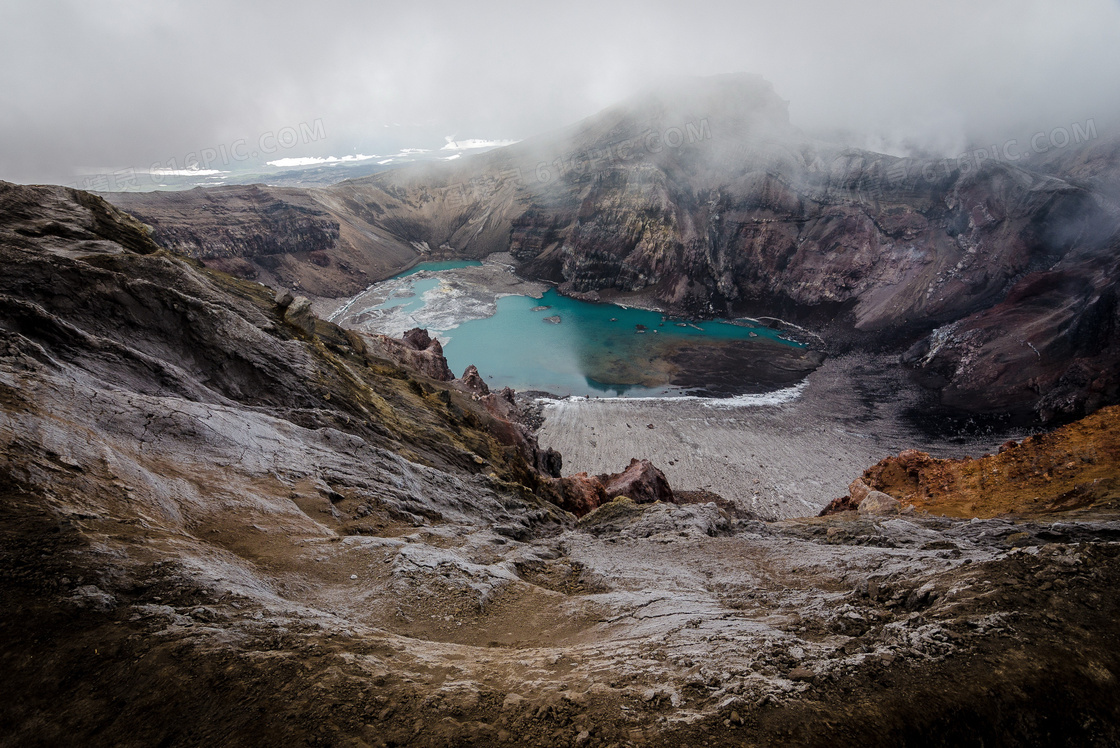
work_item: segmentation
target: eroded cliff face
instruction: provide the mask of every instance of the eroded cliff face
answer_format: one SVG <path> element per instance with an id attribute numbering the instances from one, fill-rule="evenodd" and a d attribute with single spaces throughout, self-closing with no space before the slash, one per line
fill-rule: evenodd
<path id="1" fill-rule="evenodd" d="M 1115 237 L 1104 251 L 1072 251 L 1050 269 L 1030 273 L 1014 284 L 1002 302 L 938 329 L 912 346 L 901 359 L 914 370 L 922 383 L 940 392 L 940 402 L 954 408 L 979 412 L 1037 413 L 1044 422 L 1080 417 L 1120 398 L 1120 304 L 1116 293 L 1120 283 L 1120 242 Z"/>
<path id="2" fill-rule="evenodd" d="M 294 288 L 316 296 L 337 296 L 357 293 L 370 283 L 385 278 L 412 262 L 417 252 L 408 243 L 350 213 L 336 211 L 310 190 L 252 185 L 189 190 L 181 192 L 117 193 L 108 196 L 114 203 L 143 221 L 152 229 L 152 239 L 163 248 L 203 261 L 207 266 L 248 279 Z"/>

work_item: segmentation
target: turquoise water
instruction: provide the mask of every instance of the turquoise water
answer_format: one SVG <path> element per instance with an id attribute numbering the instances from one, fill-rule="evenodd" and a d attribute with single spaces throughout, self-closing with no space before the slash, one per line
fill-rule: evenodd
<path id="1" fill-rule="evenodd" d="M 775 331 L 717 321 L 697 322 L 695 326 L 678 326 L 679 320 L 665 320 L 656 312 L 574 300 L 550 289 L 540 300 L 522 296 L 500 297 L 494 317 L 468 321 L 439 335 L 451 338 L 444 348 L 450 368 L 459 376 L 469 364 L 474 364 L 492 388 L 508 386 L 518 390 L 541 390 L 560 395 L 621 396 L 649 396 L 681 394 L 675 387 L 651 381 L 666 364 L 662 356 L 677 343 L 707 340 L 749 340 L 754 336 L 779 340 Z M 544 321 L 550 316 L 560 316 L 559 325 Z M 639 325 L 645 326 L 646 332 L 639 332 Z M 532 311 L 542 305 L 550 308 Z"/>
<path id="2" fill-rule="evenodd" d="M 410 312 L 418 310 L 424 306 L 423 294 L 437 287 L 440 281 L 434 278 L 412 282 L 410 291 L 415 295 L 409 296 L 400 296 L 392 295 L 384 302 L 375 307 L 379 309 L 387 309 L 401 307 L 403 311 Z M 438 272 L 482 265 L 482 261 L 472 260 L 455 260 L 453 261 L 442 261 L 422 262 L 390 279 L 395 280 L 409 276 L 422 271 Z"/>
<path id="3" fill-rule="evenodd" d="M 472 363 L 493 389 L 509 386 L 517 390 L 538 390 L 566 396 L 658 396 L 687 394 L 669 383 L 676 366 L 671 360 L 682 344 L 745 341 L 765 339 L 800 347 L 799 343 L 782 338 L 768 328 L 716 320 L 697 323 L 663 317 L 660 313 L 568 298 L 551 289 L 540 299 L 523 296 L 506 296 L 496 300 L 496 314 L 487 318 L 470 320 L 447 329 L 429 329 L 432 334 L 448 341 L 443 348 L 451 370 L 458 376 Z M 392 295 L 376 308 L 412 313 L 425 306 L 424 294 L 440 286 L 440 277 L 416 279 L 401 290 L 402 295 Z M 398 279 L 425 270 L 434 272 L 481 265 L 478 261 L 424 262 L 393 278 Z M 559 323 L 546 321 L 551 317 L 559 317 Z"/>
<path id="4" fill-rule="evenodd" d="M 453 261 L 440 261 L 422 262 L 403 272 L 393 277 L 394 279 L 408 276 L 421 271 L 429 271 L 434 272 L 457 269 L 476 266 L 481 266 L 483 263 L 477 260 L 455 260 Z"/>
<path id="5" fill-rule="evenodd" d="M 403 311 L 410 312 L 417 311 L 425 305 L 423 294 L 439 286 L 440 281 L 436 277 L 412 282 L 409 292 L 414 295 L 406 296 L 399 296 L 393 293 L 383 302 L 374 308 L 381 309 L 387 309 L 400 307 Z"/>

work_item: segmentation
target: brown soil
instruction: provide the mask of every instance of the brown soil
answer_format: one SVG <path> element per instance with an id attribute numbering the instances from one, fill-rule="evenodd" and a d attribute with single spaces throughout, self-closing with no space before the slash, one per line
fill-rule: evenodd
<path id="1" fill-rule="evenodd" d="M 952 517 L 993 517 L 1005 514 L 1031 515 L 1090 508 L 1116 507 L 1120 496 L 1120 405 L 1104 409 L 1052 432 L 1005 444 L 998 454 L 984 456 L 978 459 L 935 459 L 925 453 L 909 450 L 883 460 L 863 473 L 863 480 L 870 488 L 884 492 L 917 509 Z"/>

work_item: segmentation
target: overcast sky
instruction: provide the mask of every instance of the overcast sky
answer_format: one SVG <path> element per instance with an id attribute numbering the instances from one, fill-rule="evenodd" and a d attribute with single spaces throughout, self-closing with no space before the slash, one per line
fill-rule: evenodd
<path id="1" fill-rule="evenodd" d="M 156 0 L 0 0 L 0 179 L 23 182 L 73 182 L 78 171 L 169 163 L 204 148 L 226 147 L 304 123 L 319 134 L 280 152 L 278 156 L 342 155 L 404 147 L 438 147 L 445 138 L 518 139 L 573 122 L 670 75 L 755 72 L 769 79 L 789 105 L 794 124 L 811 131 L 842 128 L 895 142 L 914 139 L 949 152 L 969 138 L 987 140 L 1094 119 L 1101 136 L 1114 132 L 1120 98 L 1120 3 L 1116 0 L 925 0 L 809 0 L 784 2 L 499 2 L 160 2 Z"/>

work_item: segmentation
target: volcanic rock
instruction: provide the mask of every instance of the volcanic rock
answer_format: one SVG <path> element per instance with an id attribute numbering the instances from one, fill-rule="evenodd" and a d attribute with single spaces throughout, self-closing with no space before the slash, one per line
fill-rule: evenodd
<path id="1" fill-rule="evenodd" d="M 294 300 L 294 297 L 290 290 L 282 289 L 277 292 L 274 298 L 274 302 L 279 309 L 284 310 L 290 306 Z"/>
<path id="2" fill-rule="evenodd" d="M 284 318 L 286 322 L 302 329 L 308 333 L 314 333 L 314 316 L 311 310 L 311 302 L 306 296 L 296 296 L 284 310 Z"/>
<path id="3" fill-rule="evenodd" d="M 598 476 L 603 483 L 605 494 L 611 498 L 623 495 L 627 496 L 638 504 L 662 501 L 673 503 L 674 499 L 672 491 L 664 474 L 647 460 L 634 458 L 622 473 Z"/>
<path id="4" fill-rule="evenodd" d="M 867 493 L 862 500 L 858 501 L 858 512 L 865 514 L 897 514 L 901 506 L 900 502 L 887 494 L 880 491 L 876 491 L 872 490 Z"/>
<path id="5" fill-rule="evenodd" d="M 873 490 L 865 484 L 861 479 L 857 478 L 849 484 L 849 495 L 853 503 L 857 505 Z"/>
<path id="6" fill-rule="evenodd" d="M 1013 448 L 1002 448 L 998 454 L 957 460 L 939 459 L 915 450 L 905 450 L 870 467 L 859 480 L 876 491 L 888 492 L 905 504 L 931 513 L 959 517 L 989 517 L 1009 513 L 1031 515 L 1081 508 L 1112 505 L 1120 499 L 1120 406 L 1111 406 L 1051 432 L 1024 439 Z"/>
<path id="7" fill-rule="evenodd" d="M 488 395 L 490 391 L 487 385 L 480 375 L 477 369 L 474 365 L 469 365 L 460 379 L 456 381 L 461 388 L 478 395 Z"/>
<path id="8" fill-rule="evenodd" d="M 632 459 L 627 468 L 620 473 L 591 476 L 586 473 L 578 473 L 559 480 L 559 488 L 562 499 L 560 505 L 577 516 L 582 516 L 616 497 L 626 496 L 636 504 L 661 502 L 675 503 L 673 492 L 662 472 L 646 459 Z"/>
<path id="9" fill-rule="evenodd" d="M 414 328 L 405 333 L 400 340 L 382 335 L 374 336 L 381 353 L 404 365 L 416 370 L 425 376 L 438 381 L 450 382 L 455 378 L 448 366 L 440 342 L 431 338 L 426 329 Z"/>

